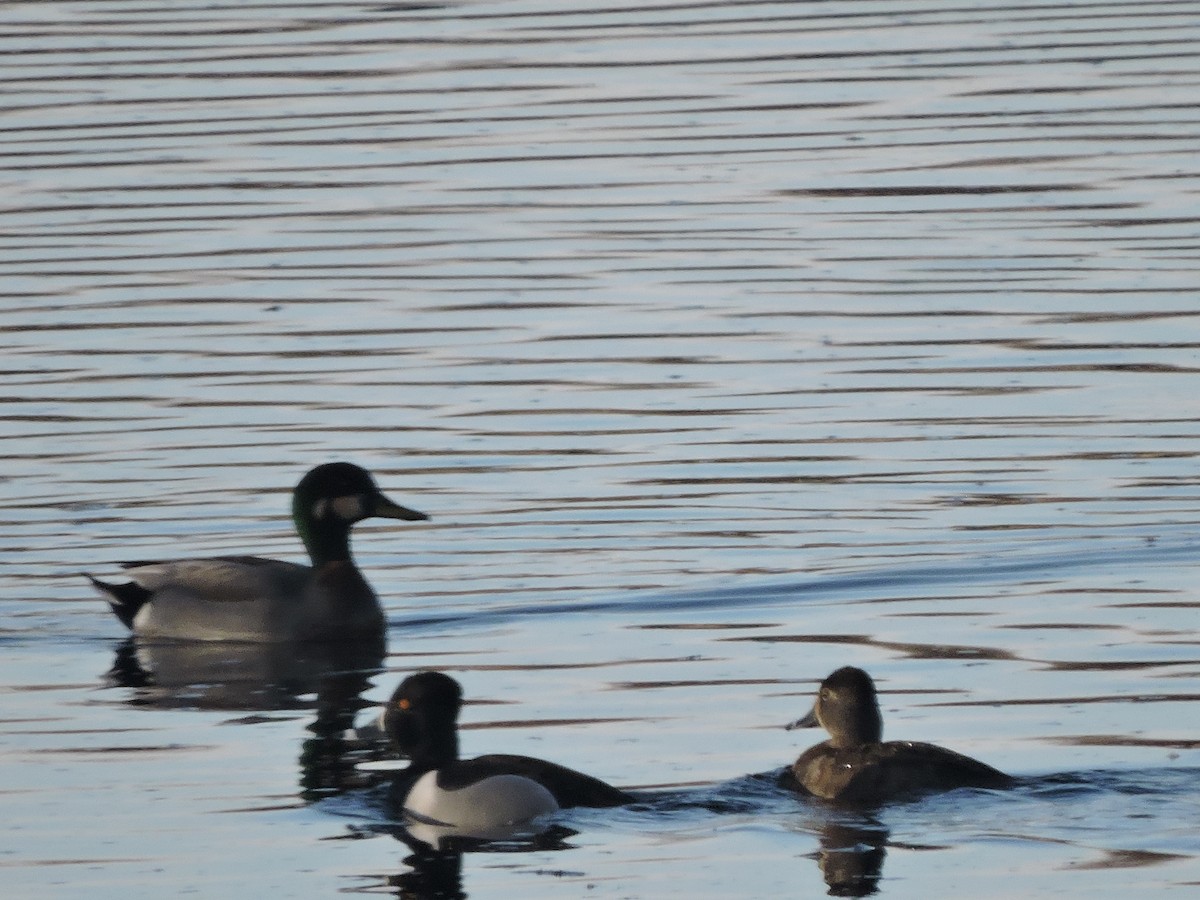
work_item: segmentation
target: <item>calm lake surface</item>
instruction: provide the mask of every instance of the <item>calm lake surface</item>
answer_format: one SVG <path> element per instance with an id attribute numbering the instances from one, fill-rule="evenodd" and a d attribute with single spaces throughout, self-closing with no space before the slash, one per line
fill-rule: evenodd
<path id="1" fill-rule="evenodd" d="M 0 505 L 0 692 L 0 893 L 12 898 L 176 896 L 769 897 L 876 891 L 880 897 L 1194 896 L 1200 881 L 1200 295 L 1200 2 L 608 2 L 333 3 L 104 1 L 0 5 Z M 353 545 L 389 616 L 387 657 L 347 662 L 221 648 L 135 647 L 79 573 L 113 574 L 115 560 L 247 552 L 302 560 L 288 516 L 290 489 L 309 467 L 335 458 L 370 467 L 389 497 L 431 514 L 431 522 L 360 525 Z M 414 669 L 442 668 L 465 684 L 463 751 L 542 755 L 650 795 L 634 808 L 562 813 L 550 838 L 495 846 L 434 867 L 412 856 L 337 737 Z M 960 792 L 864 814 L 810 804 L 748 775 L 777 771 L 819 736 L 780 727 L 807 711 L 817 682 L 846 663 L 865 667 L 879 682 L 888 737 L 934 740 L 1023 777 L 1013 792 Z"/>

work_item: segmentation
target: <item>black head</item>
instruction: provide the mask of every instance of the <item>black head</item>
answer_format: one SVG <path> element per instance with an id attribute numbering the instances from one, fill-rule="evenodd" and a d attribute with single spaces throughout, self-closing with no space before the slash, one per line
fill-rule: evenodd
<path id="1" fill-rule="evenodd" d="M 410 520 L 423 520 L 429 518 L 425 514 L 393 504 L 381 493 L 370 474 L 359 466 L 346 462 L 335 462 L 321 465 L 311 470 L 301 479 L 294 492 L 294 511 L 316 520 L 338 519 L 348 525 L 372 516 Z"/>
<path id="2" fill-rule="evenodd" d="M 882 719 L 878 704 L 876 688 L 870 676 L 864 670 L 854 667 L 843 667 L 830 674 L 821 684 L 813 709 L 807 716 L 788 726 L 788 729 L 821 725 L 830 735 L 830 743 L 838 747 L 848 747 L 880 742 L 882 738 Z"/>
<path id="3" fill-rule="evenodd" d="M 366 518 L 378 517 L 408 520 L 424 520 L 428 518 L 425 514 L 395 504 L 381 493 L 370 474 L 359 466 L 346 462 L 334 462 L 318 466 L 307 473 L 296 487 L 293 496 L 293 516 L 297 530 L 316 564 L 334 560 L 349 558 L 348 536 L 351 525 Z"/>
<path id="4" fill-rule="evenodd" d="M 439 672 L 421 672 L 405 678 L 395 691 L 381 715 L 382 724 L 394 748 L 417 764 L 436 766 L 457 758 L 457 719 L 462 703 L 462 689 L 456 680 Z"/>

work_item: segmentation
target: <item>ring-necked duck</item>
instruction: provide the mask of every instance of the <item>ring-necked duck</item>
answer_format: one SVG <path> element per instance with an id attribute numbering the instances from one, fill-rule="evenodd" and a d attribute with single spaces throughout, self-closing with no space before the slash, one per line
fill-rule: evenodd
<path id="1" fill-rule="evenodd" d="M 370 516 L 421 521 L 428 516 L 388 501 L 365 470 L 347 462 L 319 465 L 306 474 L 294 490 L 292 507 L 295 526 L 312 560 L 312 566 L 250 556 L 207 558 L 121 564 L 131 581 L 115 584 L 87 576 L 106 597 L 115 615 L 137 635 L 158 638 L 265 642 L 351 639 L 382 634 L 385 621 L 376 595 L 354 563 L 349 548 L 350 526 Z"/>
<path id="2" fill-rule="evenodd" d="M 831 738 L 804 751 L 784 776 L 785 782 L 820 798 L 854 804 L 882 803 L 895 798 L 962 787 L 1001 788 L 1012 785 L 1013 778 L 983 763 L 941 747 L 926 743 L 903 741 L 882 742 L 882 721 L 874 682 L 864 670 L 844 666 L 822 681 L 812 712 L 786 728 L 822 726 Z"/>
<path id="3" fill-rule="evenodd" d="M 417 821 L 463 829 L 484 829 L 522 823 L 558 809 L 580 806 L 607 807 L 630 803 L 636 798 L 595 778 L 550 762 L 521 755 L 491 754 L 467 760 L 458 759 L 457 717 L 462 703 L 462 689 L 456 680 L 440 672 L 424 672 L 405 677 L 381 714 L 382 725 L 394 747 L 411 761 L 409 767 L 397 773 L 389 791 L 394 807 Z"/>

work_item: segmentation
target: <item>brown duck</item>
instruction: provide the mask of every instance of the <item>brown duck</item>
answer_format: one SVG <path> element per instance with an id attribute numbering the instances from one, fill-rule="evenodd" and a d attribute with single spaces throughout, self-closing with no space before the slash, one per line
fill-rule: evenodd
<path id="1" fill-rule="evenodd" d="M 963 787 L 1002 788 L 1013 785 L 1012 777 L 977 760 L 932 744 L 907 741 L 882 741 L 882 721 L 875 686 L 869 675 L 860 668 L 842 667 L 823 680 L 811 713 L 786 727 L 790 729 L 821 725 L 830 735 L 829 739 L 806 750 L 782 777 L 787 785 L 826 800 L 855 805 L 874 805 L 896 799 Z"/>

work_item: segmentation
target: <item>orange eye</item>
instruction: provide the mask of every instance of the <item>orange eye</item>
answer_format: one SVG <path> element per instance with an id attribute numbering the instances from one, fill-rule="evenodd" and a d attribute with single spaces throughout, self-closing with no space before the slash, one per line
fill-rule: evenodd
<path id="1" fill-rule="evenodd" d="M 401 698 L 398 702 L 397 705 L 400 709 L 406 711 L 410 709 L 411 703 L 409 699 L 405 698 Z"/>

